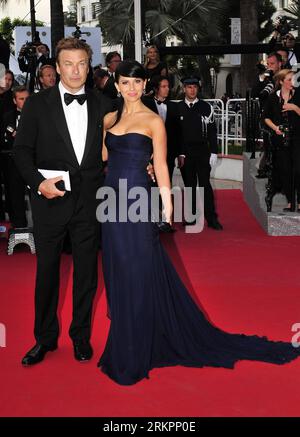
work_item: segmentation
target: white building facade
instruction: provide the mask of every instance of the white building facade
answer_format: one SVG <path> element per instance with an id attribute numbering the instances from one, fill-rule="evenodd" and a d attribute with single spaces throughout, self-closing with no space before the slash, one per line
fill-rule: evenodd
<path id="1" fill-rule="evenodd" d="M 11 17 L 11 20 L 18 18 L 30 21 L 30 0 L 7 0 L 6 3 L 1 4 L 0 11 L 0 19 L 7 17 Z M 35 2 L 36 20 L 42 21 L 46 26 L 50 26 L 50 0 L 44 0 L 40 1 L 36 0 Z M 63 10 L 68 11 L 70 0 L 63 0 Z"/>

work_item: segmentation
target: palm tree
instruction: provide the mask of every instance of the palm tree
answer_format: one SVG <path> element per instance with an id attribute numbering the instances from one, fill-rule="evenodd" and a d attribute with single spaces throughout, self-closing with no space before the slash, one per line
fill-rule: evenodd
<path id="1" fill-rule="evenodd" d="M 175 36 L 179 38 L 184 45 L 197 45 L 204 42 L 203 38 L 208 42 L 207 36 L 211 33 L 216 37 L 218 33 L 217 18 L 222 12 L 224 8 L 218 0 L 142 0 L 142 9 L 143 37 L 145 43 L 152 44 L 159 46 L 165 46 L 167 38 L 171 36 Z M 124 52 L 124 57 L 134 57 L 134 0 L 101 0 L 101 4 L 99 14 L 99 22 L 106 40 L 111 44 L 123 44 Z M 206 56 L 196 57 L 196 63 L 204 79 L 204 83 L 207 87 L 208 94 L 211 94 L 209 67 Z"/>
<path id="2" fill-rule="evenodd" d="M 159 45 L 165 45 L 168 36 L 176 36 L 189 45 L 196 43 L 197 37 L 206 35 L 207 24 L 211 21 L 213 16 L 220 14 L 223 9 L 218 0 L 144 0 L 142 3 L 143 9 L 144 35 L 145 41 Z M 133 40 L 134 36 L 134 0 L 101 0 L 99 20 L 107 41 L 112 44 L 124 43 Z"/>
<path id="3" fill-rule="evenodd" d="M 292 0 L 291 3 L 288 8 L 284 8 L 284 11 L 288 13 L 291 17 L 290 21 L 293 26 L 294 27 L 298 29 L 298 33 L 299 32 L 300 26 L 300 0 Z"/>

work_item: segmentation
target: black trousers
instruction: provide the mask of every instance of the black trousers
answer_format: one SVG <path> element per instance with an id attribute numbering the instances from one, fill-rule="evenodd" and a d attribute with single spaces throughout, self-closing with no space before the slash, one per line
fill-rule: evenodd
<path id="1" fill-rule="evenodd" d="M 59 282 L 60 260 L 65 234 L 69 232 L 72 245 L 73 267 L 73 319 L 69 330 L 69 334 L 73 341 L 78 340 L 89 340 L 91 333 L 92 306 L 97 286 L 97 266 L 99 242 L 99 223 L 93 224 L 88 218 L 82 204 L 78 204 L 70 222 L 64 225 L 52 225 L 40 223 L 34 216 L 34 234 L 37 258 L 37 266 L 35 296 L 35 321 L 34 332 L 37 343 L 48 345 L 53 345 L 57 343 L 59 332 L 59 325 L 57 315 L 57 311 L 59 292 Z"/>
<path id="2" fill-rule="evenodd" d="M 274 192 L 282 190 L 286 197 L 289 203 L 291 202 L 292 194 L 292 163 L 291 152 L 290 148 L 282 148 L 273 151 L 273 182 Z"/>
<path id="3" fill-rule="evenodd" d="M 274 193 L 281 188 L 287 198 L 288 202 L 290 203 L 295 192 L 297 196 L 297 202 L 300 203 L 300 138 L 293 138 L 290 143 L 290 147 L 284 147 L 278 148 L 273 151 L 273 181 Z"/>
<path id="4" fill-rule="evenodd" d="M 5 206 L 3 198 L 3 191 L 2 186 L 4 183 L 3 167 L 4 165 L 3 160 L 3 156 L 0 152 L 0 220 L 4 220 L 5 218 Z"/>
<path id="5" fill-rule="evenodd" d="M 293 138 L 292 143 L 292 165 L 294 177 L 294 186 L 296 193 L 297 199 L 297 203 L 300 204 L 300 137 L 296 137 L 298 138 Z"/>
<path id="6" fill-rule="evenodd" d="M 4 176 L 5 196 L 6 206 L 9 216 L 10 222 L 14 228 L 20 228 L 28 226 L 27 225 L 25 195 L 26 190 L 25 183 L 18 170 L 10 154 L 4 154 L 3 157 L 3 172 Z"/>
<path id="7" fill-rule="evenodd" d="M 211 167 L 209 163 L 209 158 L 207 154 L 201 156 L 186 156 L 185 160 L 184 169 L 184 177 L 185 187 L 192 187 L 192 213 L 196 215 L 196 195 L 197 181 L 199 186 L 204 188 L 204 215 L 207 222 L 211 222 L 217 218 L 215 207 L 213 191 L 210 182 L 210 175 Z"/>

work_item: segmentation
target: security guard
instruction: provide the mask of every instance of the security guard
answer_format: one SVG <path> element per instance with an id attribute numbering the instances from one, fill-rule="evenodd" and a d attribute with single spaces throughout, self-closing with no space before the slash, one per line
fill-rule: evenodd
<path id="1" fill-rule="evenodd" d="M 215 165 L 217 161 L 217 139 L 216 128 L 214 120 L 214 114 L 212 106 L 206 102 L 198 98 L 200 82 L 198 77 L 185 77 L 182 81 L 184 89 L 184 99 L 178 103 L 179 121 L 181 128 L 181 153 L 178 160 L 180 166 L 184 172 L 184 177 L 185 187 L 192 187 L 192 213 L 196 215 L 196 193 L 197 181 L 200 188 L 204 186 L 204 215 L 207 222 L 208 226 L 216 230 L 224 229 L 218 220 L 215 208 L 214 197 L 213 191 L 210 182 L 210 176 L 211 166 Z M 185 222 L 186 225 L 191 225 L 196 223 L 195 222 Z"/>

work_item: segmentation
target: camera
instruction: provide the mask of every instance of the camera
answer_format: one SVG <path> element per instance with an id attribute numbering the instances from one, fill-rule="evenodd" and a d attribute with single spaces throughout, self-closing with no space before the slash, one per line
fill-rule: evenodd
<path id="1" fill-rule="evenodd" d="M 259 61 L 256 65 L 257 71 L 258 69 L 258 74 L 260 75 L 265 73 L 266 69 L 266 66 L 264 65 L 260 62 Z"/>
<path id="2" fill-rule="evenodd" d="M 290 126 L 286 123 L 279 125 L 279 129 L 282 133 L 282 146 L 285 147 L 289 147 L 290 143 Z"/>
<path id="3" fill-rule="evenodd" d="M 72 36 L 77 39 L 80 39 L 85 42 L 87 41 L 81 38 L 83 34 L 86 34 L 87 36 L 91 36 L 91 33 L 89 32 L 85 32 L 81 31 L 80 27 L 79 25 L 75 25 L 75 29 L 76 29 L 73 33 L 72 31 Z"/>
<path id="4" fill-rule="evenodd" d="M 269 78 L 272 79 L 274 75 L 274 74 L 273 70 L 269 69 L 266 69 L 263 74 L 264 74 L 264 76 Z"/>
<path id="5" fill-rule="evenodd" d="M 36 49 L 36 45 L 35 43 L 26 41 L 26 42 L 22 47 L 19 54 L 20 57 L 24 56 L 27 60 L 31 59 L 37 56 Z"/>
<path id="6" fill-rule="evenodd" d="M 275 30 L 278 31 L 281 36 L 282 37 L 287 34 L 292 30 L 295 30 L 297 27 L 290 22 L 289 22 L 287 17 L 285 16 L 278 16 L 277 21 L 278 19 L 278 24 L 276 25 Z"/>

